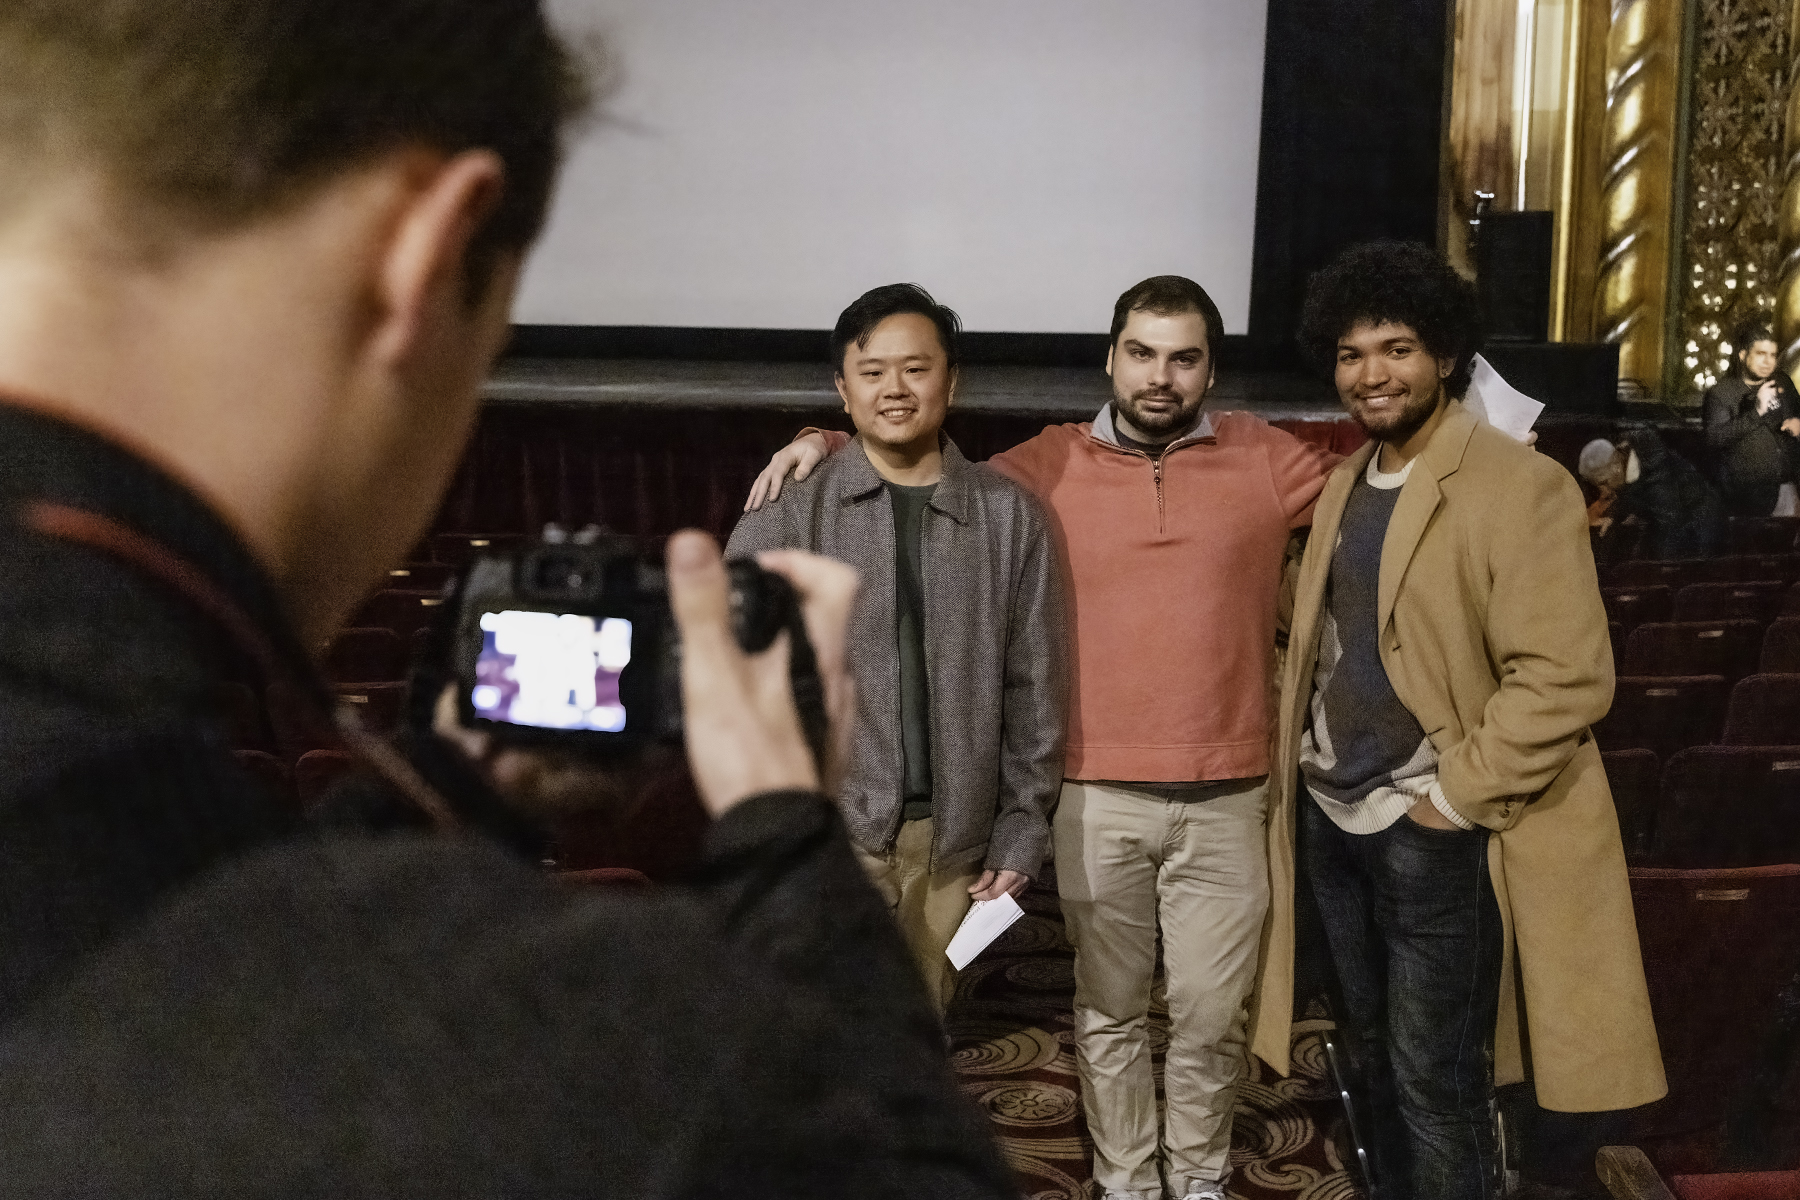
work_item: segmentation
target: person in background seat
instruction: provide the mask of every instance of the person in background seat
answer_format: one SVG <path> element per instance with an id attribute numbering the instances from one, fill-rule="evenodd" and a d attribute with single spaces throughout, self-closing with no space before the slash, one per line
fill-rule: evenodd
<path id="1" fill-rule="evenodd" d="M 1727 520 L 1723 502 L 1698 469 L 1667 447 L 1653 426 L 1622 422 L 1617 444 L 1598 438 L 1585 445 L 1577 462 L 1580 476 L 1598 488 L 1604 512 L 1589 522 L 1604 540 L 1615 525 L 1631 521 L 1648 525 L 1650 531 L 1639 556 L 1664 561 L 1704 558 L 1717 554 L 1724 540 Z"/>

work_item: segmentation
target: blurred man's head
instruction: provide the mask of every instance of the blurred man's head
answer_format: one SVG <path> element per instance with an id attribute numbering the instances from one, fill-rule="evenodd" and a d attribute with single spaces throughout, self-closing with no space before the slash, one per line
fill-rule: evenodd
<path id="1" fill-rule="evenodd" d="M 583 103 L 579 76 L 531 0 L 7 0 L 0 16 L 0 390 L 131 443 L 194 486 L 236 525 L 274 575 L 307 633 L 323 632 L 420 532 L 462 452 L 481 381 L 503 341 L 520 260 L 544 221 L 565 122 Z"/>
<path id="2" fill-rule="evenodd" d="M 871 289 L 846 308 L 839 318 L 831 337 L 831 351 L 836 367 L 836 384 L 847 412 L 863 438 L 903 454 L 933 450 L 952 400 L 957 376 L 957 341 L 961 326 L 957 314 L 916 284 L 898 283 Z"/>
<path id="3" fill-rule="evenodd" d="M 1208 391 L 1215 380 L 1215 355 L 1223 337 L 1222 319 L 1215 303 L 1199 284 L 1183 277 L 1170 275 L 1148 278 L 1124 292 L 1115 303 L 1107 368 L 1113 383 L 1115 410 L 1128 426 L 1126 432 L 1146 441 L 1163 442 L 1185 433 L 1197 423 Z"/>
<path id="4" fill-rule="evenodd" d="M 1739 329 L 1735 335 L 1736 359 L 1745 382 L 1759 384 L 1768 379 L 1778 368 L 1779 347 L 1771 328 L 1759 322 L 1752 322 Z"/>
<path id="5" fill-rule="evenodd" d="M 1431 421 L 1449 399 L 1461 399 L 1470 384 L 1473 358 L 1480 345 L 1479 310 L 1474 290 L 1437 251 L 1420 243 L 1370 242 L 1351 247 L 1311 279 L 1301 317 L 1300 342 L 1308 358 L 1332 371 L 1342 404 L 1372 438 L 1401 445 Z"/>
<path id="6" fill-rule="evenodd" d="M 1594 439 L 1583 447 L 1578 460 L 1578 473 L 1585 480 L 1600 488 L 1617 492 L 1626 485 L 1629 452 L 1604 439 Z"/>

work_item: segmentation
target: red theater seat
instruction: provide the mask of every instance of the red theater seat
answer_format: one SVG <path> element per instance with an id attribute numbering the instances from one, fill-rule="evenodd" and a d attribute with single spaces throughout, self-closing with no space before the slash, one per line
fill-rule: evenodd
<path id="1" fill-rule="evenodd" d="M 1757 674 L 1740 681 L 1732 690 L 1722 740 L 1726 745 L 1745 746 L 1779 746 L 1800 743 L 1800 674 Z"/>
<path id="2" fill-rule="evenodd" d="M 404 639 L 411 637 L 415 630 L 427 627 L 435 616 L 443 600 L 437 590 L 384 590 L 371 597 L 353 617 L 349 625 L 360 628 L 378 627 L 392 630 Z"/>
<path id="3" fill-rule="evenodd" d="M 1650 585 L 1638 587 L 1610 587 L 1602 589 L 1602 596 L 1609 618 L 1620 623 L 1627 633 L 1642 624 L 1668 622 L 1673 612 L 1674 590 L 1666 585 Z"/>
<path id="4" fill-rule="evenodd" d="M 1746 555 L 1784 554 L 1792 551 L 1800 537 L 1800 518 L 1788 517 L 1731 517 L 1729 523 L 1726 544 L 1728 553 L 1735 556 Z"/>
<path id="5" fill-rule="evenodd" d="M 327 678 L 335 683 L 368 683 L 400 681 L 405 677 L 407 665 L 407 646 L 393 630 L 385 628 L 351 628 L 343 631 L 330 643 L 322 657 L 321 666 Z"/>
<path id="6" fill-rule="evenodd" d="M 1718 1126 L 1731 1096 L 1746 1083 L 1776 1014 L 1779 996 L 1800 969 L 1800 941 L 1791 935 L 1800 922 L 1800 864 L 1697 871 L 1637 866 L 1630 871 L 1634 908 L 1654 1017 L 1671 1092 L 1665 1099 L 1633 1112 L 1633 1141 Z"/>
<path id="7" fill-rule="evenodd" d="M 1657 866 L 1688 868 L 1748 867 L 1800 862 L 1800 746 L 1756 747 L 1695 746 L 1672 757 L 1663 772 L 1661 802 L 1656 811 L 1653 860 Z"/>
<path id="8" fill-rule="evenodd" d="M 1635 863 L 1647 858 L 1651 848 L 1662 774 L 1659 759 L 1655 753 L 1646 749 L 1625 749 L 1601 754 L 1620 825 L 1622 841 L 1628 861 Z"/>
<path id="9" fill-rule="evenodd" d="M 388 580 L 384 587 L 391 589 L 416 590 L 440 590 L 455 574 L 457 568 L 448 564 L 432 562 L 409 562 L 388 572 Z"/>
<path id="10" fill-rule="evenodd" d="M 1793 1200 L 1800 1195 L 1800 1171 L 1783 1170 L 1671 1175 L 1666 1186 L 1647 1156 L 1638 1147 L 1605 1147 L 1600 1150 L 1596 1163 L 1599 1175 L 1614 1200 Z"/>
<path id="11" fill-rule="evenodd" d="M 1784 603 L 1787 584 L 1783 582 L 1751 582 L 1691 584 L 1681 589 L 1675 598 L 1673 619 L 1677 622 L 1752 620 L 1764 625 L 1773 621 Z"/>
<path id="12" fill-rule="evenodd" d="M 1666 585 L 1676 590 L 1690 583 L 1703 582 L 1708 579 L 1706 561 L 1700 560 L 1660 561 L 1641 560 L 1619 563 L 1613 569 L 1611 585 L 1615 587 L 1645 587 L 1655 585 Z"/>
<path id="13" fill-rule="evenodd" d="M 483 554 L 504 552 L 526 540 L 519 535 L 492 533 L 441 533 L 432 538 L 433 556 L 436 562 L 458 568 Z"/>
<path id="14" fill-rule="evenodd" d="M 355 761 L 347 752 L 329 750 L 312 750 L 301 756 L 296 763 L 293 771 L 294 785 L 300 804 L 304 807 L 312 805 L 340 778 L 354 771 Z"/>
<path id="15" fill-rule="evenodd" d="M 1696 622 L 1654 623 L 1641 626 L 1629 635 L 1624 674 L 1636 676 L 1680 676 L 1721 675 L 1730 684 L 1754 672 L 1760 655 L 1763 626 L 1752 619 Z"/>
<path id="16" fill-rule="evenodd" d="M 407 690 L 406 683 L 371 683 L 367 684 L 339 684 L 335 688 L 339 701 L 350 706 L 367 732 L 383 735 L 390 733 L 398 726 L 403 711 Z"/>
<path id="17" fill-rule="evenodd" d="M 1593 728 L 1596 740 L 1603 753 L 1642 748 L 1653 751 L 1663 761 L 1687 747 L 1716 741 L 1722 725 L 1727 698 L 1725 680 L 1719 675 L 1675 677 L 1645 677 L 1621 676 L 1616 680 L 1614 700 L 1609 714 Z"/>
<path id="18" fill-rule="evenodd" d="M 1765 633 L 1759 667 L 1759 673 L 1800 673 L 1800 619 L 1787 618 L 1775 622 Z"/>
<path id="19" fill-rule="evenodd" d="M 1767 553 L 1763 554 L 1740 554 L 1708 560 L 1706 566 L 1706 576 L 1709 581 L 1722 583 L 1772 581 L 1790 584 L 1800 578 L 1800 555 L 1792 553 Z"/>

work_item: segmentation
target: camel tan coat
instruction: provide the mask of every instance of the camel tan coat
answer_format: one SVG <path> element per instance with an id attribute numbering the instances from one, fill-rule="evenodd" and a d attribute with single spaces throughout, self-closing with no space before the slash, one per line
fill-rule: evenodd
<path id="1" fill-rule="evenodd" d="M 1523 1080 L 1528 1057 L 1540 1104 L 1559 1111 L 1595 1111 L 1643 1105 L 1664 1095 L 1666 1087 L 1640 956 L 1620 834 L 1600 756 L 1588 727 L 1609 710 L 1614 668 L 1579 487 L 1563 467 L 1493 429 L 1453 402 L 1402 488 L 1385 538 L 1377 595 L 1381 659 L 1399 698 L 1420 722 L 1439 754 L 1439 779 L 1447 800 L 1468 819 L 1491 830 L 1488 861 L 1507 935 L 1494 1057 L 1497 1083 Z M 1295 804 L 1312 802 L 1297 783 L 1299 745 L 1310 704 L 1330 559 L 1349 492 L 1377 448 L 1373 442 L 1336 468 L 1318 503 L 1311 537 L 1299 569 L 1279 706 L 1268 824 L 1272 898 L 1257 994 L 1252 999 L 1252 1051 L 1283 1074 L 1288 1072 L 1294 972 Z"/>

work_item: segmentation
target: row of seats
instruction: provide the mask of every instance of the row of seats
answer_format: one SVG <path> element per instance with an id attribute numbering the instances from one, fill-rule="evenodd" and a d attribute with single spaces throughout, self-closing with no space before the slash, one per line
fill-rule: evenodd
<path id="1" fill-rule="evenodd" d="M 1647 623 L 1625 633 L 1621 623 L 1612 627 L 1615 668 L 1619 676 L 1683 676 L 1720 675 L 1730 684 L 1761 671 L 1774 671 L 1773 665 L 1788 661 L 1787 647 L 1793 635 L 1791 625 L 1772 637 L 1769 632 L 1777 627 L 1742 619 L 1721 621 Z M 1771 667 L 1764 668 L 1766 647 Z"/>
<path id="2" fill-rule="evenodd" d="M 1627 860 L 1633 864 L 1703 869 L 1800 862 L 1800 745 L 1771 747 L 1698 746 L 1678 751 L 1664 763 L 1654 751 L 1640 748 L 1605 752 L 1602 757 L 1617 810 Z"/>
<path id="3" fill-rule="evenodd" d="M 1601 594 L 1609 619 L 1623 624 L 1628 632 L 1641 624 L 1725 620 L 1751 620 L 1766 625 L 1782 619 L 1800 618 L 1800 585 L 1779 581 L 1745 581 L 1728 583 L 1694 583 L 1675 588 L 1665 584 L 1603 588 Z"/>
<path id="4" fill-rule="evenodd" d="M 1800 553 L 1787 552 L 1775 554 L 1735 555 L 1709 559 L 1677 560 L 1633 560 L 1603 566 L 1599 569 L 1601 584 L 1606 587 L 1638 587 L 1666 585 L 1678 588 L 1697 583 L 1730 583 L 1764 581 L 1800 582 Z"/>
<path id="5" fill-rule="evenodd" d="M 1719 743 L 1730 746 L 1764 746 L 1800 743 L 1800 674 L 1754 674 L 1732 685 L 1722 674 L 1691 676 L 1618 676 L 1611 710 L 1593 729 L 1601 750 L 1648 749 L 1664 759 L 1690 747 Z"/>

